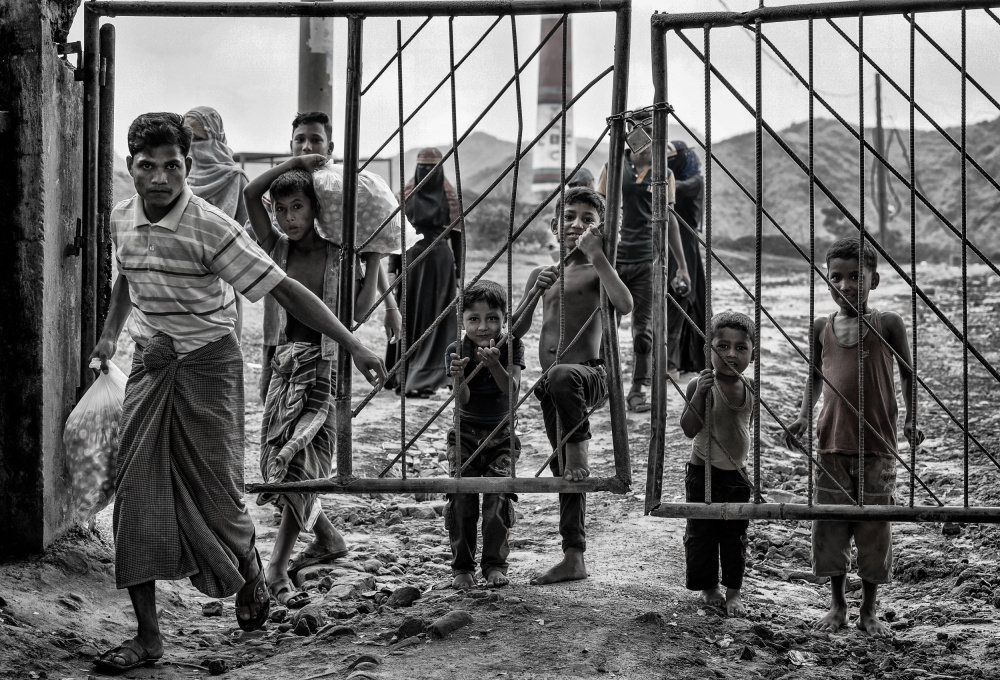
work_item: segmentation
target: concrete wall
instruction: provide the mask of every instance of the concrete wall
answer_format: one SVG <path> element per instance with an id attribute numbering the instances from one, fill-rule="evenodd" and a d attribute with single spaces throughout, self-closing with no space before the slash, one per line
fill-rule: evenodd
<path id="1" fill-rule="evenodd" d="M 64 39 L 79 0 L 0 0 L 0 111 L 6 112 L 0 133 L 0 528 L 0 559 L 38 551 L 60 536 L 69 525 L 71 515 L 66 492 L 68 477 L 61 441 L 63 424 L 74 403 L 79 373 L 80 258 L 65 253 L 75 235 L 77 218 L 82 217 L 82 83 L 75 82 L 72 70 L 56 55 L 55 41 Z"/>

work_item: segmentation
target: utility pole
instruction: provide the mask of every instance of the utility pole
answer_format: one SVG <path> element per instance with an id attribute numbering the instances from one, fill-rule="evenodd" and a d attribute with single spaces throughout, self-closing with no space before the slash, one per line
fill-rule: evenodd
<path id="1" fill-rule="evenodd" d="M 333 109 L 333 17 L 300 17 L 300 24 L 298 112 L 321 111 L 332 117 Z"/>
<path id="2" fill-rule="evenodd" d="M 887 243 L 888 204 L 887 199 L 887 182 L 885 165 L 877 159 L 875 164 L 876 180 L 877 202 L 880 242 L 884 247 Z M 875 81 L 876 115 L 875 148 L 879 156 L 884 159 L 886 158 L 886 147 L 882 119 L 881 77 L 876 73 Z"/>

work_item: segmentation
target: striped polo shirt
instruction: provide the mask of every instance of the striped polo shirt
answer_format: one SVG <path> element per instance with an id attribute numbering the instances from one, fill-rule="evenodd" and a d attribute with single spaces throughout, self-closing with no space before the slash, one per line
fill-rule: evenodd
<path id="1" fill-rule="evenodd" d="M 132 304 L 127 330 L 137 344 L 144 346 L 160 331 L 171 337 L 177 354 L 185 354 L 234 332 L 236 318 L 235 289 L 255 303 L 285 278 L 285 274 L 237 223 L 216 207 L 196 196 L 186 187 L 169 213 L 153 225 L 145 215 L 142 202 L 137 195 L 116 205 L 111 216 L 111 230 L 119 271 L 128 281 Z"/>

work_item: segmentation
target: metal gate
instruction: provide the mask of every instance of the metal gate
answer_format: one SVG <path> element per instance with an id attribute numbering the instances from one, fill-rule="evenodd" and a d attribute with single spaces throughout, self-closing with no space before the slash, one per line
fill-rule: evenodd
<path id="1" fill-rule="evenodd" d="M 609 136 L 608 187 L 605 228 L 605 251 L 612 262 L 617 245 L 628 74 L 631 0 L 471 0 L 460 3 L 438 0 L 387 2 L 230 2 L 218 1 L 154 2 L 127 0 L 92 0 L 85 3 L 85 233 L 90 244 L 106 234 L 111 202 L 97 199 L 97 175 L 111 179 L 111 122 L 113 118 L 113 88 L 101 87 L 106 59 L 114 53 L 114 26 L 100 26 L 101 17 L 125 16 L 334 17 L 347 20 L 348 36 L 344 156 L 344 243 L 339 319 L 353 319 L 354 254 L 366 244 L 356 242 L 359 172 L 364 169 L 359 152 L 362 98 L 375 82 L 396 75 L 399 95 L 398 126 L 372 157 L 376 156 L 398 136 L 400 195 L 406 179 L 404 135 L 407 123 L 441 87 L 450 86 L 452 147 L 438 165 L 453 158 L 461 216 L 447 228 L 472 213 L 484 198 L 510 174 L 514 182 L 507 242 L 490 258 L 488 267 L 507 255 L 509 305 L 515 292 L 511 285 L 512 244 L 534 218 L 562 194 L 566 182 Z M 376 394 L 375 389 L 356 404 L 351 401 L 352 364 L 348 353 L 341 347 L 337 363 L 337 476 L 307 483 L 247 485 L 250 492 L 308 490 L 331 493 L 398 492 L 626 492 L 632 481 L 618 355 L 617 329 L 604 294 L 597 322 L 602 323 L 602 351 L 607 360 L 607 377 L 615 467 L 614 475 L 575 482 L 539 476 L 549 461 L 533 475 L 504 478 L 462 478 L 460 468 L 449 478 L 407 478 L 407 451 L 453 400 L 453 395 L 414 433 L 407 433 L 406 394 L 401 395 L 399 451 L 377 478 L 358 478 L 353 473 L 353 420 Z M 613 63 L 571 97 L 566 96 L 566 39 L 562 46 L 563 95 L 560 110 L 532 140 L 525 140 L 521 109 L 520 74 L 537 59 L 540 49 L 573 14 L 596 12 L 614 14 Z M 467 204 L 462 195 L 460 153 L 462 144 L 495 103 L 513 87 L 517 100 L 518 132 L 515 158 L 478 199 Z M 499 89 L 495 98 L 467 129 L 458 129 L 456 112 L 459 95 L 454 74 L 487 35 L 509 19 L 513 50 L 512 75 Z M 404 113 L 402 66 L 411 40 L 435 18 L 448 21 L 449 73 L 407 117 Z M 561 186 L 544 198 L 530 216 L 518 223 L 513 209 L 520 163 L 555 125 L 562 127 Z M 589 89 L 611 75 L 611 100 L 603 111 L 611 112 L 603 132 L 577 167 L 567 167 L 565 148 L 566 115 Z M 412 34 L 404 38 L 401 21 L 395 21 L 395 53 L 368 84 L 362 83 L 366 18 L 427 17 Z M 556 13 L 562 17 L 526 59 L 519 59 L 516 17 Z M 498 17 L 468 53 L 456 56 L 455 23 L 463 17 Z M 458 294 L 434 324 L 453 323 L 455 312 L 461 315 L 462 289 L 482 277 L 482 272 L 467 281 L 463 270 Z M 89 355 L 99 322 L 92 317 L 84 333 L 84 352 Z M 96 267 L 87 279 L 90 292 L 111 275 L 108 268 L 98 278 Z M 511 399 L 508 422 L 532 392 L 531 386 L 518 399 Z M 405 271 L 420 261 L 405 263 L 400 282 L 404 289 L 402 305 L 412 303 L 405 294 Z M 414 347 L 403 347 L 400 364 L 412 355 Z M 402 208 L 381 223 L 384 230 Z M 389 476 L 397 465 L 401 476 Z M 561 443 L 573 432 L 563 432 Z M 402 252 L 407 248 L 404 229 Z M 560 446 L 548 458 L 559 455 Z M 434 243 L 447 236 L 447 229 Z"/>
<path id="2" fill-rule="evenodd" d="M 745 13 L 656 14 L 651 18 L 654 101 L 654 220 L 665 228 L 668 214 L 665 180 L 668 125 L 680 125 L 705 151 L 704 235 L 689 224 L 679 225 L 696 237 L 705 255 L 706 319 L 711 318 L 713 269 L 719 269 L 740 288 L 756 322 L 752 467 L 753 502 L 744 504 L 711 503 L 711 466 L 706 467 L 706 504 L 662 503 L 662 486 L 667 408 L 654 409 L 647 484 L 646 513 L 664 517 L 883 520 L 1000 522 L 1000 508 L 970 506 L 970 463 L 984 463 L 991 474 L 999 468 L 995 431 L 986 423 L 970 422 L 970 380 L 994 394 L 999 380 L 994 353 L 985 348 L 991 329 L 970 329 L 970 257 L 985 268 L 986 284 L 997 284 L 1000 270 L 970 233 L 969 190 L 972 170 L 982 197 L 986 189 L 996 201 L 1000 186 L 985 162 L 969 153 L 967 97 L 970 88 L 1000 113 L 1000 103 L 968 71 L 967 17 L 975 11 L 993 32 L 1000 31 L 1000 18 L 991 10 L 998 2 L 953 3 L 934 0 L 865 0 L 761 8 Z M 827 283 L 822 251 L 817 259 L 815 219 L 819 200 L 832 205 L 826 210 L 849 224 L 849 231 L 873 246 L 883 261 L 910 290 L 909 330 L 912 349 L 912 397 L 914 426 L 924 421 L 958 430 L 955 472 L 962 477 L 961 503 L 949 505 L 917 474 L 921 458 L 920 442 L 908 441 L 908 456 L 895 441 L 888 444 L 910 488 L 905 505 L 865 505 L 863 487 L 854 505 L 822 505 L 813 503 L 813 475 L 820 464 L 814 450 L 811 421 L 806 435 L 795 441 L 808 473 L 808 493 L 803 503 L 763 503 L 761 415 L 763 410 L 783 435 L 790 435 L 787 416 L 783 419 L 766 377 L 761 381 L 761 316 L 800 361 L 803 380 L 813 364 L 816 277 Z M 809 310 L 796 327 L 810 326 L 807 347 L 779 323 L 775 310 L 762 303 L 763 231 L 765 227 L 778 233 L 809 275 Z M 712 186 L 715 173 L 720 170 L 753 212 L 755 274 L 752 288 L 739 281 L 728 260 L 713 248 Z M 918 278 L 917 207 L 940 224 L 941 238 L 956 242 L 961 250 L 960 321 L 954 321 Z M 762 189 L 767 178 L 763 160 L 765 142 L 788 160 L 808 185 L 808 243 L 801 244 L 767 207 Z M 909 265 L 892 256 L 885 234 L 870 231 L 866 217 L 866 163 L 887 176 L 909 196 Z M 713 145 L 712 89 L 717 86 L 754 119 L 754 180 L 748 188 L 729 167 L 734 159 L 720 157 Z M 908 103 L 910 140 L 899 142 L 909 166 L 898 168 L 885 157 L 883 146 L 865 131 L 865 89 L 873 73 Z M 814 41 L 821 26 L 824 39 L 843 41 L 857 60 L 844 66 L 857 69 L 858 125 L 853 125 L 814 84 Z M 804 155 L 802 140 L 789 141 L 767 121 L 762 84 L 762 56 L 776 63 L 808 97 L 808 130 Z M 840 196 L 818 176 L 815 149 L 817 108 L 855 143 L 859 202 Z M 948 209 L 921 183 L 916 171 L 915 121 L 934 129 L 959 156 L 960 194 Z M 914 68 L 918 46 L 944 58 L 948 73 L 960 79 L 960 132 L 956 136 L 932 116 L 915 89 L 921 75 Z M 667 56 L 667 36 L 672 33 L 685 55 L 691 55 L 703 65 L 705 120 L 697 122 L 682 113 L 680 105 L 673 106 L 667 89 L 670 61 Z M 908 32 L 909 83 L 899 83 L 865 50 L 865 18 L 888 14 Z M 929 377 L 935 356 L 921 338 L 936 326 L 961 347 L 961 409 L 949 407 Z M 755 45 L 755 101 L 750 102 L 712 59 L 712 48 L 721 38 L 739 40 L 747 32 Z M 798 68 L 764 29 L 775 22 L 797 22 L 805 28 L 808 64 Z M 921 24 L 922 12 L 952 12 L 960 27 L 959 54 L 954 57 Z M 665 404 L 668 389 L 673 403 L 685 406 L 684 390 L 665 374 L 663 346 L 655 357 L 654 404 Z M 663 293 L 672 324 L 686 317 L 665 281 L 663 266 L 655 272 L 654 290 Z M 864 438 L 877 436 L 863 417 L 863 394 L 858 408 L 851 407 L 859 419 L 860 450 L 864 451 Z M 666 324 L 662 307 L 655 320 L 661 338 Z M 860 314 L 859 332 L 877 332 Z M 665 263 L 662 238 L 657 245 L 661 263 Z M 695 127 L 704 124 L 704 136 L 695 133 Z M 858 374 L 863 371 L 859 342 Z"/>

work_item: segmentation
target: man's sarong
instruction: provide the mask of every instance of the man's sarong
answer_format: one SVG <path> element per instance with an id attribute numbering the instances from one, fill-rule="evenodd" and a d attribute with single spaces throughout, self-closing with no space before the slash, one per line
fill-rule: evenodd
<path id="1" fill-rule="evenodd" d="M 333 383 L 331 376 L 332 361 L 322 360 L 320 345 L 295 342 L 277 346 L 271 364 L 273 371 L 265 402 L 261 436 L 260 470 L 265 481 L 273 483 L 326 479 L 331 474 L 335 439 L 335 415 L 332 407 Z M 261 505 L 272 502 L 280 507 L 286 504 L 290 507 L 300 527 L 307 531 L 312 529 L 322 510 L 316 493 L 262 493 L 256 502 Z"/>
<path id="2" fill-rule="evenodd" d="M 212 598 L 233 595 L 244 583 L 237 565 L 254 548 L 255 528 L 243 502 L 244 418 L 243 364 L 239 345 L 232 335 L 204 346 L 178 359 L 171 338 L 158 332 L 145 348 L 137 346 L 126 390 L 120 429 L 120 445 L 114 514 L 116 553 L 116 581 L 119 589 L 155 580 L 171 580 L 190 577 L 194 587 Z"/>

